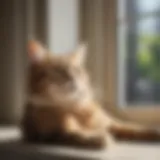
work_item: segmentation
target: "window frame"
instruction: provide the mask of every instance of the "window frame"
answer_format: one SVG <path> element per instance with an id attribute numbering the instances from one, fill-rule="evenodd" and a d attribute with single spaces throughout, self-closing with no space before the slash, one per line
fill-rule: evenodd
<path id="1" fill-rule="evenodd" d="M 117 62 L 119 63 L 118 70 L 118 104 L 119 104 L 124 107 L 125 102 L 124 98 L 125 100 L 126 95 L 133 94 L 136 94 L 134 93 L 134 89 L 135 88 L 131 87 L 131 93 L 129 93 L 127 94 L 128 90 L 126 90 L 125 85 L 125 83 L 127 83 L 128 87 L 133 86 L 134 86 L 134 81 L 137 79 L 133 77 L 133 74 L 132 74 L 128 76 L 128 74 L 135 72 L 134 68 L 132 72 L 130 72 L 134 65 L 133 62 L 135 58 L 135 54 L 130 54 L 129 58 L 128 60 L 132 60 L 130 62 L 126 61 L 124 57 L 127 52 L 130 51 L 130 48 L 133 52 L 131 53 L 134 53 L 134 51 L 133 51 L 135 47 L 132 47 L 132 46 L 134 43 L 136 47 L 138 45 L 134 42 L 131 42 L 131 46 L 128 46 L 130 45 L 130 41 L 128 41 L 128 45 L 125 44 L 123 44 L 125 40 L 125 39 L 129 37 L 128 34 L 131 34 L 129 30 L 131 29 L 132 30 L 136 31 L 136 28 L 137 24 L 144 20 L 153 20 L 156 22 L 157 19 L 160 19 L 158 16 L 159 13 L 160 15 L 160 9 L 158 9 L 151 11 L 142 12 L 142 13 L 137 10 L 135 5 L 136 5 L 135 1 L 133 1 L 119 0 L 117 6 L 118 13 L 117 18 L 117 31 L 118 29 L 117 36 L 117 40 L 118 52 L 117 57 L 118 55 Z M 130 77 L 130 81 L 126 81 L 126 73 L 127 71 L 127 76 Z M 134 103 L 132 96 L 129 96 L 130 101 Z M 138 32 L 134 32 L 134 37 L 138 36 Z M 121 5 L 120 7 L 122 1 L 123 3 L 123 8 Z M 121 46 L 127 46 L 127 48 L 125 47 L 122 48 Z M 126 66 L 129 71 L 127 70 L 126 72 Z M 129 64 L 132 67 L 128 67 Z M 130 56 L 133 55 L 132 58 Z M 120 59 L 120 60 L 118 59 L 119 57 Z M 155 105 L 153 106 L 158 106 L 156 105 Z M 126 8 L 127 6 L 127 10 Z"/>
<path id="2" fill-rule="evenodd" d="M 152 124 L 158 125 L 160 122 L 160 105 L 148 105 L 144 107 L 144 105 L 131 105 L 128 107 L 129 106 L 124 106 L 121 108 L 119 107 L 122 113 L 124 113 L 128 117 L 133 120 L 136 121 L 144 122 L 145 123 L 150 124 L 154 125 Z M 152 17 L 156 19 L 157 17 L 157 13 L 160 13 L 160 11 L 148 11 L 150 12 L 140 13 L 138 18 L 133 20 L 137 23 L 142 20 L 145 19 Z M 118 0 L 115 1 L 117 1 L 115 9 L 116 11 L 115 13 L 113 13 L 116 17 L 117 22 L 122 20 L 118 19 L 117 18 L 117 10 Z M 114 24 L 118 26 L 117 28 L 119 28 L 119 25 L 126 25 L 121 23 L 126 23 L 124 22 L 118 22 Z M 116 47 L 118 43 L 114 42 L 116 49 Z M 116 78 L 115 74 L 111 75 L 116 79 Z M 118 55 L 118 50 L 114 53 Z M 114 69 L 113 73 L 117 72 Z M 113 59 L 112 57 L 112 61 L 116 61 Z M 118 31 L 116 36 L 117 38 L 118 33 Z M 116 90 L 117 88 L 115 88 L 115 92 Z M 112 63 L 115 64 L 115 63 L 116 62 Z M 125 18 L 124 20 L 126 20 Z M 118 87 L 118 85 L 116 86 Z"/>

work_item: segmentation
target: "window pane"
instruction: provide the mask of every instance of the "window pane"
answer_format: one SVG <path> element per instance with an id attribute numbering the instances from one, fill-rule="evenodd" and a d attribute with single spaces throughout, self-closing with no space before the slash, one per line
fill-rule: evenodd
<path id="1" fill-rule="evenodd" d="M 127 105 L 125 106 L 139 105 L 146 106 L 146 104 L 160 104 L 160 17 L 155 17 L 154 16 L 147 18 L 129 22 L 128 24 L 123 23 L 119 23 L 118 28 L 118 86 L 118 101 L 121 106 Z M 136 5 L 131 7 L 137 7 Z M 129 10 L 129 11 L 131 15 L 131 10 Z M 147 0 L 150 1 L 152 0 Z"/>
<path id="2" fill-rule="evenodd" d="M 160 10 L 160 1 L 158 0 L 134 0 L 136 1 L 138 10 L 140 13 L 151 12 Z"/>

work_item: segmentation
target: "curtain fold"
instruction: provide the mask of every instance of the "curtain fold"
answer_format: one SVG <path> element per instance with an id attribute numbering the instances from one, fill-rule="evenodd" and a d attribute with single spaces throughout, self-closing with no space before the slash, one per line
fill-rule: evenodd
<path id="1" fill-rule="evenodd" d="M 81 24 L 81 32 L 80 30 L 81 37 L 80 41 L 87 41 L 88 44 L 89 42 L 89 50 L 88 61 L 87 66 L 90 72 L 93 82 L 94 86 L 97 88 L 96 92 L 97 92 L 100 99 L 104 99 L 111 103 L 115 103 L 116 101 L 115 88 L 116 84 L 115 79 L 115 64 L 113 64 L 115 56 L 116 50 L 115 51 L 116 39 L 116 4 L 116 0 L 82 0 L 81 3 L 81 18 L 80 16 Z"/>
<path id="2" fill-rule="evenodd" d="M 26 1 L 17 0 L 11 1 L 7 1 L 3 0 L 1 1 L 0 20 L 1 18 L 0 25 L 0 34 L 1 32 L 0 41 L 0 56 L 1 54 L 0 63 L 1 64 L 0 71 L 1 78 L 0 83 L 0 123 L 15 123 L 18 116 L 18 113 L 21 108 L 20 107 L 23 102 L 22 101 L 23 98 L 22 93 L 24 80 L 23 76 L 25 68 L 25 62 L 26 62 L 24 57 L 25 55 L 26 33 L 27 29 L 26 24 Z"/>
<path id="3" fill-rule="evenodd" d="M 1 1 L 0 20 L 1 18 L 0 25 L 0 34 L 1 32 L 0 41 L 0 56 L 1 54 L 0 63 L 1 67 L 0 68 L 0 76 L 1 74 L 0 81 L 0 123 L 9 124 L 14 124 L 18 122 L 22 115 L 23 109 L 23 105 L 25 101 L 25 85 L 27 78 L 27 68 L 28 60 L 26 50 L 27 50 L 26 45 L 29 38 L 37 38 L 44 43 L 47 44 L 47 28 L 46 30 L 47 24 L 47 14 L 46 16 L 47 10 L 46 6 L 47 0 L 15 0 L 9 1 L 3 0 Z"/>

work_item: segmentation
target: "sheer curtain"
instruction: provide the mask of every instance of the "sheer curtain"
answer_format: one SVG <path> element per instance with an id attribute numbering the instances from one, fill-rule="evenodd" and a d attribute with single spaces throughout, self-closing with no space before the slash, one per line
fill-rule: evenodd
<path id="1" fill-rule="evenodd" d="M 115 70 L 116 64 L 113 64 L 115 56 L 116 50 L 115 51 L 116 37 L 116 0 L 82 0 L 81 3 L 81 12 L 80 16 L 81 22 L 81 40 L 83 41 L 87 41 L 89 44 L 89 48 L 88 63 L 87 65 L 92 77 L 94 85 L 95 85 L 100 98 L 104 99 L 109 102 L 114 104 L 116 100 L 115 89 L 116 84 L 115 79 Z"/>

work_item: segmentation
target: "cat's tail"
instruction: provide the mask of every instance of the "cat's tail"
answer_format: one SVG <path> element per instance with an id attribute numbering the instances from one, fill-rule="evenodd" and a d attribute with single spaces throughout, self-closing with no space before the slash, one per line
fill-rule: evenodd
<path id="1" fill-rule="evenodd" d="M 109 128 L 110 132 L 116 137 L 115 138 L 122 140 L 130 140 L 147 141 L 160 141 L 160 130 L 153 128 L 145 127 L 145 126 L 132 123 L 128 122 L 114 121 L 113 122 Z"/>

